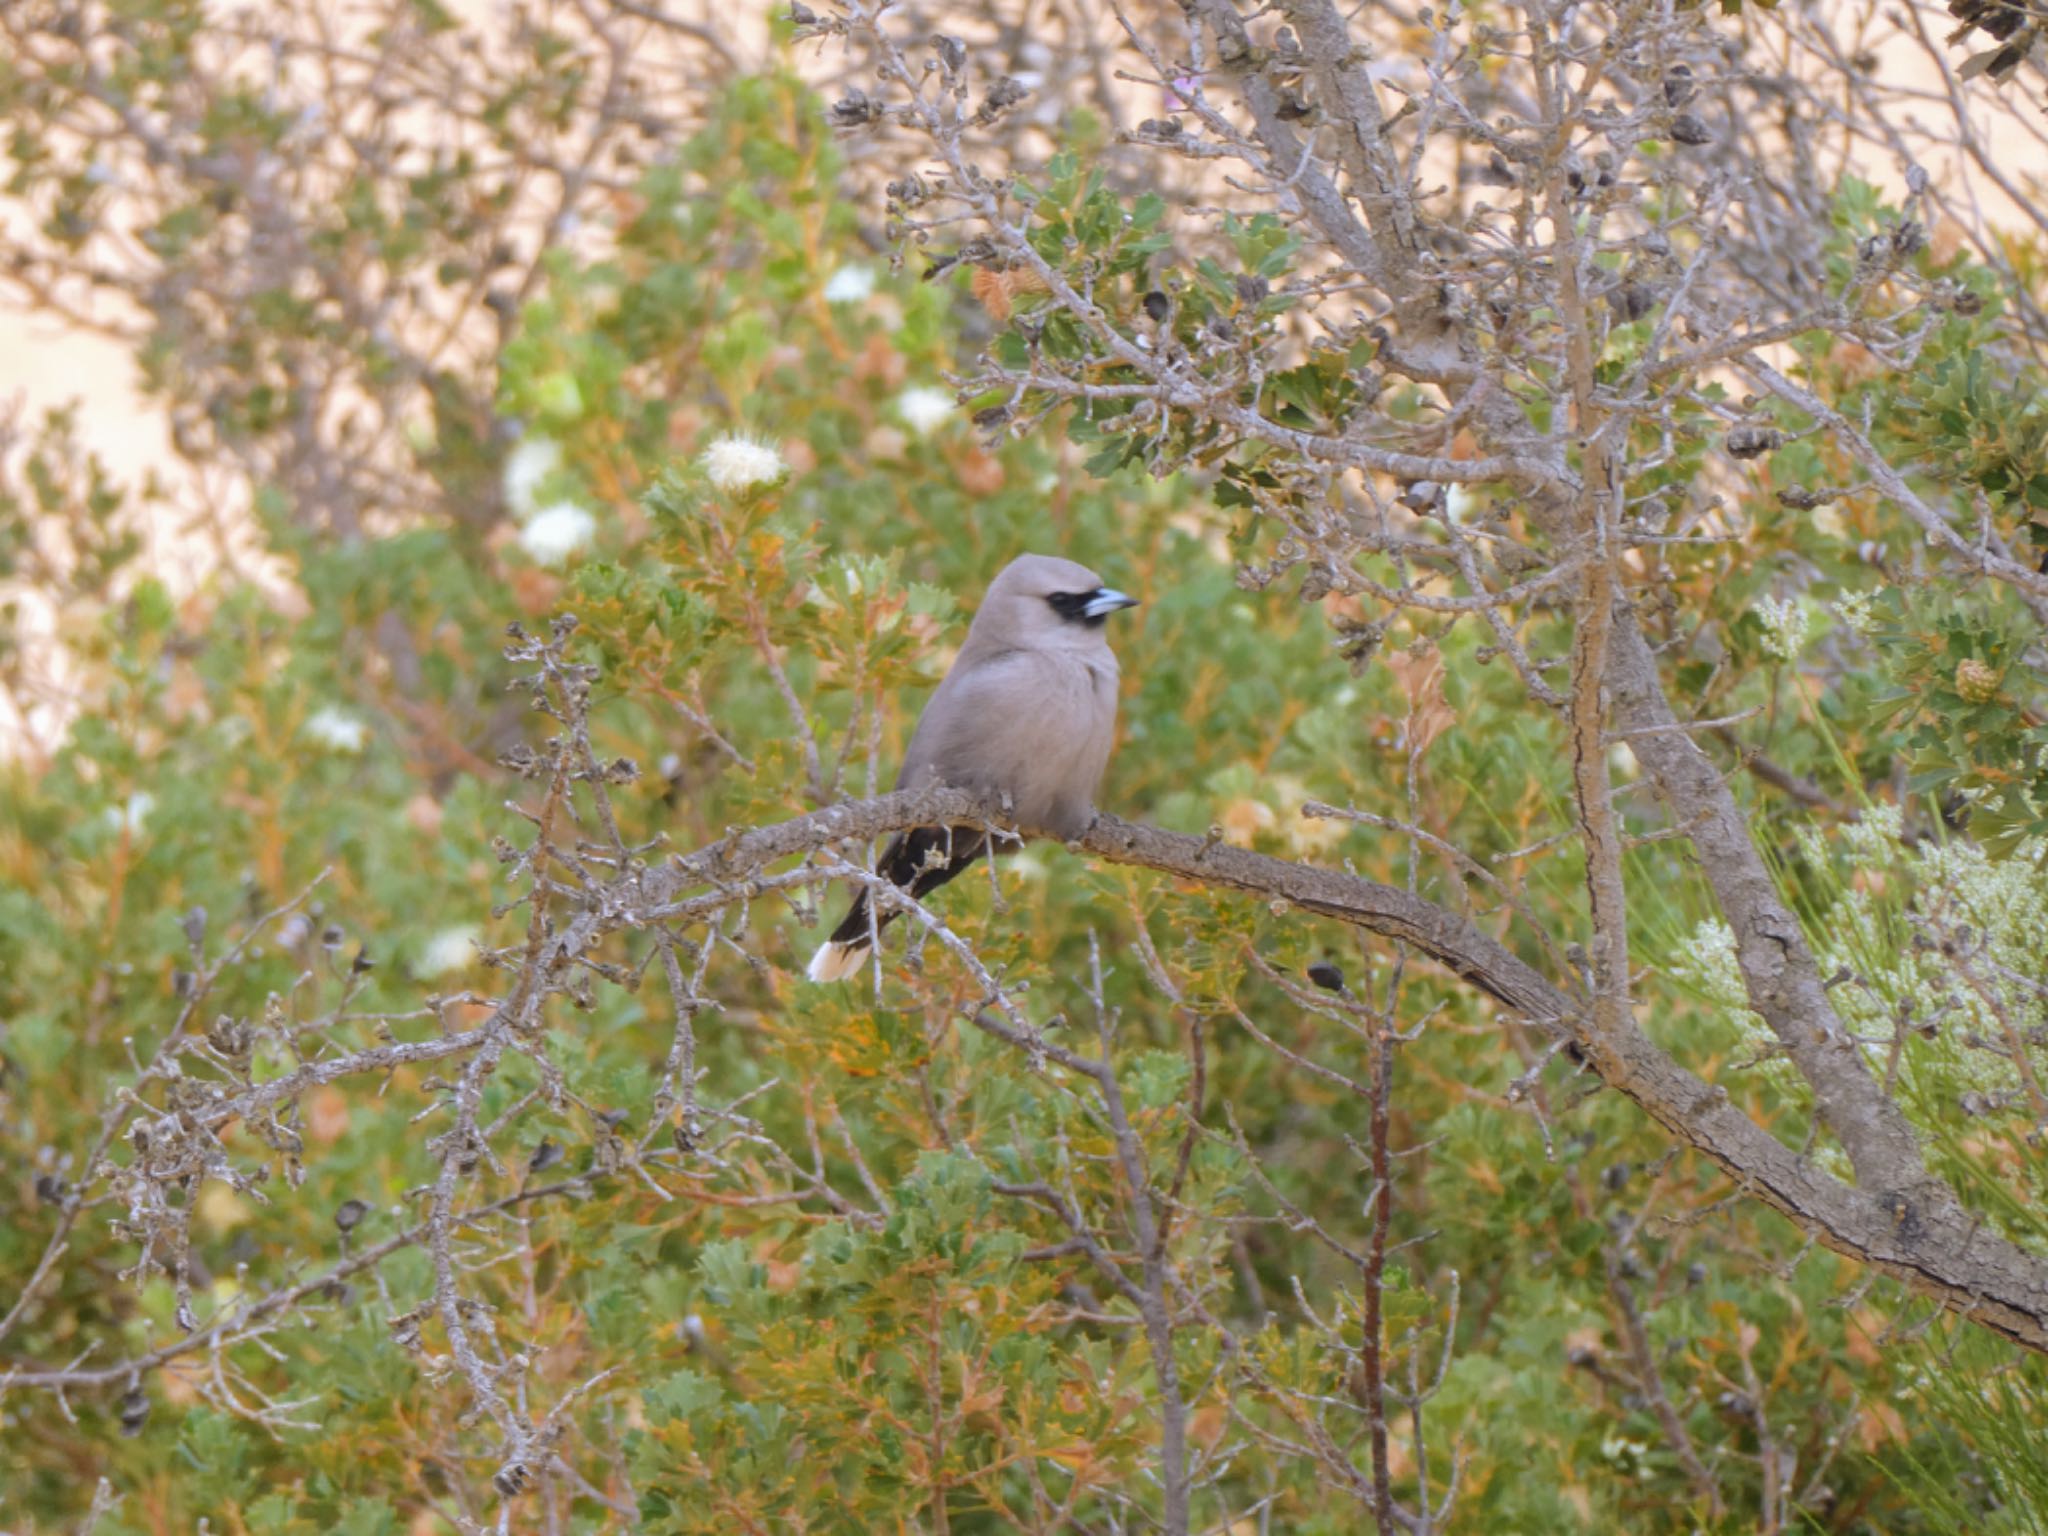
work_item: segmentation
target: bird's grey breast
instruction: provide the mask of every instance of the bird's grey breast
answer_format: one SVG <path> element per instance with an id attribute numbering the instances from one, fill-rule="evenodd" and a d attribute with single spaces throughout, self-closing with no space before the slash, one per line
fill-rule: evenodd
<path id="1" fill-rule="evenodd" d="M 1007 796 L 1020 822 L 1062 836 L 1077 836 L 1093 817 L 1092 801 L 1110 750 L 1117 702 L 1117 670 L 1106 646 L 1100 658 L 1083 653 L 1017 649 L 981 659 L 965 670 L 956 667 L 928 704 L 905 760 L 904 787 L 936 782 Z"/>

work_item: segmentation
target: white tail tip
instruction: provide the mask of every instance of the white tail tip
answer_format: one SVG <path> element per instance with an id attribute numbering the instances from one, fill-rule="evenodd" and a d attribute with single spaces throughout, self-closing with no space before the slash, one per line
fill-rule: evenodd
<path id="1" fill-rule="evenodd" d="M 816 950 L 807 967 L 807 976 L 811 982 L 821 984 L 845 981 L 858 974 L 865 964 L 870 954 L 869 946 L 864 943 L 856 946 L 827 941 Z"/>

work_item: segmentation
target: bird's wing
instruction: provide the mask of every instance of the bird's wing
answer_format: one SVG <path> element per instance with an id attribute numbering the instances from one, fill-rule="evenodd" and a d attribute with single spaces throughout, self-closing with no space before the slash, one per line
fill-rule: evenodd
<path id="1" fill-rule="evenodd" d="M 915 787 L 935 783 L 1009 796 L 1020 821 L 1063 835 L 1073 835 L 1084 828 L 1114 727 L 1114 688 L 1104 691 L 1095 672 L 1069 658 L 1015 649 L 964 667 L 957 665 L 928 704 L 906 756 L 900 787 Z"/>
<path id="2" fill-rule="evenodd" d="M 927 703 L 907 749 L 897 787 L 912 788 L 939 782 L 961 788 L 994 789 L 1001 785 L 988 776 L 1003 767 L 1004 710 L 1031 693 L 1033 667 L 1026 652 L 1006 651 L 975 659 L 964 652 Z"/>

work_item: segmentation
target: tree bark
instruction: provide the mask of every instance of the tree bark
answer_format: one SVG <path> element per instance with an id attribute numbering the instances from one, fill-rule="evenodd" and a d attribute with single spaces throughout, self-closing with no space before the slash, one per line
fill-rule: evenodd
<path id="1" fill-rule="evenodd" d="M 1407 944 L 1539 1028 L 1577 1040 L 1604 1081 L 1820 1243 L 1884 1272 L 2033 1351 L 2048 1353 L 2048 1259 L 2022 1250 L 1972 1216 L 1948 1189 L 1923 1172 L 1910 1129 L 1847 1047 L 1812 1038 L 1802 1045 L 1831 1094 L 1823 1113 L 1842 1118 L 1862 1155 L 1856 1187 L 1839 1181 L 1751 1120 L 1721 1088 L 1702 1081 L 1652 1041 L 1631 1014 L 1615 1020 L 1594 1052 L 1588 1005 L 1459 914 L 1393 886 L 1104 815 L 1071 847 L 1109 862 L 1154 869 L 1204 887 L 1242 891 Z M 965 791 L 909 791 L 840 805 L 774 825 L 735 831 L 719 842 L 659 866 L 635 871 L 591 894 L 558 939 L 553 964 L 586 953 L 610 933 L 648 926 L 703 887 L 739 893 L 781 861 L 829 846 L 935 822 L 1006 826 L 1003 816 Z M 1788 1033 L 1814 1031 L 1813 994 L 1827 1002 L 1795 924 L 1779 902 L 1719 775 L 1682 730 L 1631 738 L 1638 756 L 1668 790 L 1675 813 L 1700 821 L 1699 835 L 1722 871 L 1732 909 L 1783 954 L 1783 964 L 1759 981 Z M 1632 618 L 1618 614 L 1614 632 L 1618 714 L 1655 724 L 1662 692 L 1643 693 L 1641 669 L 1655 664 Z"/>

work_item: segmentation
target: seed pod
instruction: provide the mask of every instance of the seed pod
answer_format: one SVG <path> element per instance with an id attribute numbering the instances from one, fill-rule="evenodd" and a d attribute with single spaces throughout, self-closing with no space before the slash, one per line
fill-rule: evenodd
<path id="1" fill-rule="evenodd" d="M 1794 510 L 1811 510 L 1830 504 L 1837 498 L 1835 493 L 1828 489 L 1812 489 L 1795 486 L 1777 492 L 1777 499 L 1781 505 Z"/>
<path id="2" fill-rule="evenodd" d="M 1736 427 L 1727 434 L 1724 445 L 1730 456 L 1740 460 L 1752 460 L 1774 451 L 1784 443 L 1784 434 L 1774 429 L 1755 427 Z"/>
<path id="3" fill-rule="evenodd" d="M 870 97 L 856 86 L 831 106 L 827 115 L 833 126 L 849 130 L 867 126 L 880 120 L 884 115 L 884 107 L 881 101 Z"/>
<path id="4" fill-rule="evenodd" d="M 1312 983 L 1323 990 L 1334 992 L 1344 991 L 1345 980 L 1342 970 L 1335 964 L 1325 961 L 1313 964 L 1307 968 L 1306 974 Z"/>
<path id="5" fill-rule="evenodd" d="M 1740 1422 L 1748 1422 L 1754 1418 L 1755 1409 L 1753 1401 L 1746 1394 L 1732 1390 L 1721 1393 L 1715 1400 L 1715 1406 L 1725 1417 Z"/>
<path id="6" fill-rule="evenodd" d="M 150 1401 L 147 1392 L 139 1385 L 129 1387 L 120 1400 L 119 1414 L 121 1431 L 124 1437 L 132 1438 L 140 1434 L 148 1419 L 150 1410 Z"/>
<path id="7" fill-rule="evenodd" d="M 368 1212 L 369 1208 L 367 1203 L 359 1199 L 352 1198 L 343 1202 L 334 1212 L 334 1221 L 340 1231 L 347 1233 L 354 1229 Z"/>
<path id="8" fill-rule="evenodd" d="M 1965 700 L 1972 703 L 1989 703 L 1997 698 L 1999 690 L 1999 677 L 1995 669 L 1977 658 L 1966 658 L 1957 665 L 1954 679 L 1957 693 Z"/>
<path id="9" fill-rule="evenodd" d="M 509 1499 L 517 1496 L 524 1491 L 530 1479 L 531 1473 L 523 1463 L 513 1462 L 500 1469 L 493 1479 L 493 1486 L 502 1497 Z"/>
<path id="10" fill-rule="evenodd" d="M 1673 66 L 1667 73 L 1663 82 L 1663 90 L 1667 103 L 1674 107 L 1682 106 L 1694 96 L 1696 86 L 1690 66 L 1680 63 Z"/>
<path id="11" fill-rule="evenodd" d="M 1986 73 L 1994 83 L 2002 83 L 2015 73 L 2033 46 L 2033 37 L 2027 36 L 2016 40 L 1986 57 L 1981 55 L 1968 61 L 1959 73 L 1966 78 L 1977 72 Z"/>
<path id="12" fill-rule="evenodd" d="M 1688 113 L 1681 113 L 1672 120 L 1671 136 L 1674 141 L 1682 145 L 1697 147 L 1713 143 L 1713 136 L 1704 122 L 1698 116 Z"/>
<path id="13" fill-rule="evenodd" d="M 1170 316 L 1171 310 L 1170 302 L 1164 292 L 1157 290 L 1151 290 L 1144 295 L 1142 302 L 1146 315 L 1154 324 L 1164 324 Z"/>
<path id="14" fill-rule="evenodd" d="M 1485 184 L 1503 187 L 1513 187 L 1518 184 L 1517 177 L 1505 156 L 1498 149 L 1490 152 L 1487 163 L 1473 172 L 1474 179 Z"/>
<path id="15" fill-rule="evenodd" d="M 1625 322 L 1633 322 L 1646 316 L 1655 306 L 1655 295 L 1651 290 L 1637 283 L 1625 282 L 1608 294 L 1609 304 L 1619 318 Z"/>
<path id="16" fill-rule="evenodd" d="M 1980 28 L 1997 41 L 2010 39 L 2025 21 L 2027 14 L 2025 6 L 2008 0 L 1953 0 L 1949 7 L 1951 15 L 1964 24 L 1959 31 L 1966 35 L 1972 28 Z"/>
<path id="17" fill-rule="evenodd" d="M 984 100 L 979 115 L 985 122 L 1025 100 L 1030 94 L 1029 88 L 1014 77 L 1004 76 L 991 87 Z"/>
<path id="18" fill-rule="evenodd" d="M 253 1041 L 253 1034 L 246 1023 L 223 1013 L 207 1031 L 207 1042 L 222 1055 L 232 1060 L 239 1060 L 249 1055 Z"/>

